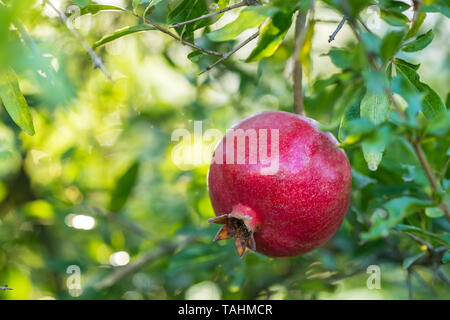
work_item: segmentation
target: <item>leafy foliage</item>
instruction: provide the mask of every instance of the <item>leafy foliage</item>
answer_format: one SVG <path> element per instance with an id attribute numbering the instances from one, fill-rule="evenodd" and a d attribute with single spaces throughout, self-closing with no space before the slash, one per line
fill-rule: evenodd
<path id="1" fill-rule="evenodd" d="M 413 297 L 448 299 L 450 177 L 448 171 L 450 151 L 449 124 L 448 61 L 435 52 L 449 53 L 444 31 L 450 11 L 448 1 L 371 1 L 243 0 L 125 0 L 124 7 L 87 0 L 65 1 L 64 6 L 78 4 L 80 17 L 69 17 L 84 27 L 76 28 L 52 15 L 30 1 L 2 1 L 0 5 L 0 98 L 4 107 L 0 113 L 0 284 L 6 283 L 15 290 L 0 293 L 1 298 L 79 297 L 83 298 L 170 299 L 201 297 L 212 292 L 221 298 L 234 299 L 276 298 L 287 299 L 352 298 L 407 298 L 409 285 L 400 278 L 414 273 Z M 210 243 L 217 229 L 206 222 L 213 214 L 206 187 L 207 161 L 178 168 L 171 158 L 176 142 L 170 140 L 174 130 L 192 125 L 188 120 L 202 120 L 205 127 L 225 130 L 245 116 L 265 110 L 293 111 L 293 85 L 289 78 L 294 63 L 301 63 L 305 77 L 301 89 L 306 115 L 319 121 L 323 129 L 333 132 L 350 159 L 353 177 L 352 204 L 339 232 L 322 248 L 293 259 L 271 259 L 251 252 L 241 260 L 233 254 L 233 243 Z M 83 291 L 76 293 L 66 290 L 66 270 L 69 265 L 81 266 Z M 366 269 L 371 264 L 381 265 L 383 291 L 366 290 Z M 196 148 L 197 133 L 182 142 L 196 159 L 213 150 L 211 145 L 202 153 Z M 377 10 L 373 25 L 365 22 L 368 7 Z M 344 27 L 335 33 L 333 42 L 328 43 L 329 36 L 344 17 Z M 132 272 L 116 278 L 116 269 L 131 268 Z M 441 12 L 436 21 L 427 20 L 427 12 Z M 298 14 L 308 12 L 300 31 Z M 110 69 L 114 82 L 101 75 Z M 139 265 L 144 257 L 149 263 Z"/>

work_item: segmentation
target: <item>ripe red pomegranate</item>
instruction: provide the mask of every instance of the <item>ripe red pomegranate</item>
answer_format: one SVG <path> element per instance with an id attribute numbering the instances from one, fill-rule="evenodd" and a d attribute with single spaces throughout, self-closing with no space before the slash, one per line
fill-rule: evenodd
<path id="1" fill-rule="evenodd" d="M 338 142 L 331 133 L 324 133 L 319 130 L 315 121 L 306 117 L 286 112 L 275 111 L 260 113 L 244 119 L 233 127 L 216 147 L 208 175 L 208 184 L 210 197 L 216 216 L 207 221 L 223 225 L 215 237 L 215 241 L 234 237 L 237 251 L 240 257 L 248 248 L 272 257 L 284 257 L 295 256 L 312 250 L 329 240 L 339 228 L 349 207 L 351 186 L 351 167 L 344 151 L 336 147 Z M 254 150 L 256 143 L 259 154 Z"/>

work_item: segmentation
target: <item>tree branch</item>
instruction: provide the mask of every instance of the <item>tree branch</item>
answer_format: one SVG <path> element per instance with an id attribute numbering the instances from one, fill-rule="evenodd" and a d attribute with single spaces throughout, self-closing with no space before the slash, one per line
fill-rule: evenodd
<path id="1" fill-rule="evenodd" d="M 125 277 L 135 272 L 151 262 L 153 262 L 163 256 L 175 252 L 179 248 L 189 245 L 197 239 L 194 237 L 189 237 L 180 243 L 167 243 L 160 245 L 158 249 L 154 249 L 142 255 L 132 262 L 126 266 L 117 270 L 103 280 L 94 285 L 94 289 L 101 290 L 108 288 L 112 286 L 120 280 Z"/>
<path id="2" fill-rule="evenodd" d="M 346 18 L 348 17 L 344 16 L 333 33 L 329 36 L 328 42 L 331 43 L 335 38 L 337 34 L 341 29 L 345 23 L 345 21 L 348 19 Z"/>
<path id="3" fill-rule="evenodd" d="M 238 8 L 246 6 L 262 5 L 257 1 L 255 0 L 244 0 L 240 2 L 229 6 L 223 9 L 207 14 L 201 16 L 190 20 L 178 23 L 175 24 L 170 26 L 169 28 L 175 28 L 195 22 L 205 19 L 210 18 L 228 11 Z"/>
<path id="4" fill-rule="evenodd" d="M 253 40 L 258 37 L 259 33 L 259 29 L 257 32 L 253 34 L 248 38 L 238 45 L 237 47 L 230 51 L 224 54 L 223 55 L 222 57 L 212 64 L 202 71 L 199 75 L 200 75 L 210 70 L 219 64 L 227 59 L 236 52 Z"/>
<path id="5" fill-rule="evenodd" d="M 420 245 L 425 246 L 426 246 L 427 250 L 432 251 L 433 251 L 433 248 L 431 244 L 425 241 L 424 241 L 420 238 L 408 232 L 406 234 L 413 240 L 420 244 Z"/>
<path id="6" fill-rule="evenodd" d="M 149 19 L 145 17 L 142 17 L 137 14 L 133 12 L 130 13 L 140 19 L 141 19 L 147 24 L 151 25 L 159 31 L 170 36 L 184 45 L 188 46 L 192 48 L 200 51 L 207 54 L 222 57 L 224 56 L 224 54 L 219 52 L 202 48 L 181 38 L 175 34 L 155 23 Z"/>
<path id="7" fill-rule="evenodd" d="M 293 67 L 293 81 L 294 103 L 294 112 L 298 114 L 304 114 L 303 92 L 302 81 L 302 67 L 300 59 L 300 53 L 303 46 L 305 35 L 305 28 L 307 12 L 301 12 L 299 11 L 296 18 L 295 26 L 295 30 L 294 47 L 292 59 Z"/>
<path id="8" fill-rule="evenodd" d="M 142 229 L 139 225 L 135 224 L 132 222 L 125 219 L 119 215 L 115 212 L 111 212 L 99 207 L 91 207 L 91 209 L 94 213 L 100 217 L 110 221 L 119 225 L 127 229 L 133 233 L 147 240 L 151 239 L 155 240 L 153 236 L 153 239 L 150 234 L 146 230 Z"/>
<path id="9" fill-rule="evenodd" d="M 113 80 L 110 73 L 104 64 L 99 56 L 95 54 L 93 50 L 82 36 L 73 28 L 68 25 L 68 21 L 66 16 L 60 11 L 56 8 L 50 0 L 44 0 L 44 2 L 50 6 L 55 12 L 70 32 L 78 39 L 90 56 L 94 63 L 95 67 L 100 69 L 106 76 L 110 81 L 114 81 Z"/>

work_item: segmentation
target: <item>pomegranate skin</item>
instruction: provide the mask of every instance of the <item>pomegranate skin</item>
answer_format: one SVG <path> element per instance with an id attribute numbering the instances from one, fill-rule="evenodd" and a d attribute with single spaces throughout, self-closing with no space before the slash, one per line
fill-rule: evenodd
<path id="1" fill-rule="evenodd" d="M 249 211 L 250 220 L 257 252 L 272 257 L 286 257 L 295 256 L 312 250 L 323 244 L 333 236 L 341 224 L 349 207 L 352 178 L 350 164 L 344 151 L 336 147 L 338 142 L 331 133 L 324 133 L 319 130 L 315 121 L 301 115 L 278 111 L 271 111 L 253 115 L 236 124 L 232 129 L 256 129 L 279 130 L 278 163 L 278 171 L 274 174 L 262 174 L 261 168 L 267 168 L 267 163 L 261 164 L 259 157 L 257 163 L 249 164 L 249 155 L 248 138 L 245 145 L 245 164 L 226 163 L 226 135 L 215 149 L 214 157 L 219 150 L 223 150 L 223 164 L 217 163 L 213 159 L 208 174 L 208 185 L 211 202 L 217 217 L 234 212 L 243 216 Z M 267 140 L 267 148 L 270 156 L 271 144 L 271 136 L 269 132 Z M 238 146 L 234 142 L 234 151 L 236 155 Z"/>

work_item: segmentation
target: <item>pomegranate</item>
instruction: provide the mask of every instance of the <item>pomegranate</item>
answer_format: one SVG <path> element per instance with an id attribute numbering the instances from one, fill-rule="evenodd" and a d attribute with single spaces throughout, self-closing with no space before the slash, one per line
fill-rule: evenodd
<path id="1" fill-rule="evenodd" d="M 351 168 L 345 152 L 337 147 L 337 141 L 331 133 L 320 132 L 316 121 L 303 116 L 279 111 L 271 111 L 253 115 L 236 124 L 223 138 L 214 151 L 213 159 L 208 174 L 208 185 L 210 197 L 216 216 L 207 221 L 223 225 L 213 241 L 235 238 L 235 246 L 240 257 L 249 248 L 270 257 L 284 257 L 295 256 L 312 250 L 323 244 L 333 236 L 341 224 L 349 207 L 351 186 Z"/>

